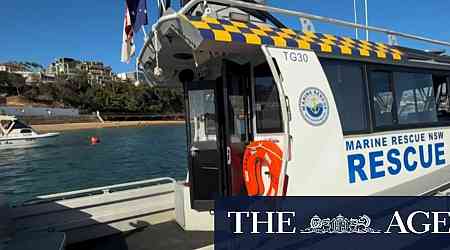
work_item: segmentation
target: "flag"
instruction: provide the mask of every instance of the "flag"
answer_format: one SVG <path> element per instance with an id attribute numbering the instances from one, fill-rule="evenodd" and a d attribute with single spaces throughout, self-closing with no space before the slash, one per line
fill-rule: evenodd
<path id="1" fill-rule="evenodd" d="M 147 5 L 147 0 L 126 0 L 126 1 L 129 11 L 134 32 L 137 33 L 141 27 L 148 24 Z"/>
<path id="2" fill-rule="evenodd" d="M 126 4 L 124 22 L 123 38 L 122 43 L 122 48 L 121 61 L 125 63 L 129 63 L 130 62 L 130 58 L 134 55 L 135 51 L 134 39 L 133 37 L 134 33 L 131 16 L 129 11 L 128 4 Z"/>

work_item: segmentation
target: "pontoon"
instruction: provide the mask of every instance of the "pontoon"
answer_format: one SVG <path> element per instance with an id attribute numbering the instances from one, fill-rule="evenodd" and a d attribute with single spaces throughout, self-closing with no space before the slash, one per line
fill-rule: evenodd
<path id="1" fill-rule="evenodd" d="M 20 121 L 14 116 L 5 116 L 0 115 L 0 149 L 10 148 L 15 147 L 19 147 L 36 144 L 41 145 L 44 143 L 48 143 L 50 138 L 54 137 L 59 135 L 59 133 L 48 133 L 40 134 L 35 131 L 29 126 Z"/>
<path id="2" fill-rule="evenodd" d="M 439 195 L 447 192 L 450 182 L 449 154 L 450 122 L 449 91 L 450 57 L 441 52 L 426 51 L 397 46 L 397 38 L 411 39 L 433 45 L 450 46 L 450 43 L 381 28 L 364 26 L 330 18 L 257 4 L 253 1 L 215 0 L 194 0 L 186 2 L 178 13 L 169 8 L 156 23 L 138 59 L 138 66 L 150 80 L 160 84 L 183 86 L 185 95 L 187 143 L 189 163 L 186 181 L 178 182 L 167 179 L 85 190 L 40 197 L 31 203 L 13 210 L 13 222 L 20 226 L 18 232 L 48 231 L 65 232 L 68 244 L 143 227 L 139 232 L 118 236 L 129 249 L 184 248 L 212 247 L 210 232 L 214 229 L 212 210 L 216 198 L 235 196 L 298 196 Z M 371 42 L 348 37 L 314 32 L 308 24 L 300 30 L 289 28 L 276 18 L 275 14 L 302 19 L 302 24 L 317 21 L 347 27 L 365 29 L 387 35 L 388 43 Z M 86 244 L 100 248 L 107 245 L 111 238 L 103 238 Z M 73 245 L 73 249 L 83 249 L 83 245 Z"/>

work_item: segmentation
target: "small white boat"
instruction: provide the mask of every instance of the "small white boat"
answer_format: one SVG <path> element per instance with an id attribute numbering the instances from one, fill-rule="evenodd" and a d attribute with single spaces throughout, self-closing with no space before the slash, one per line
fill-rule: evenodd
<path id="1" fill-rule="evenodd" d="M 20 147 L 27 146 L 42 145 L 48 143 L 50 138 L 54 137 L 59 135 L 59 133 L 50 133 L 40 134 L 35 131 L 29 126 L 20 121 L 14 116 L 4 116 L 0 115 L 0 149 Z"/>

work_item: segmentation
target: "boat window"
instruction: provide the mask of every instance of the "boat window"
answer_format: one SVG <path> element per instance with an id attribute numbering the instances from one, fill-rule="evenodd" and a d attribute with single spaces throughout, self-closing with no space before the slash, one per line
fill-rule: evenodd
<path id="1" fill-rule="evenodd" d="M 449 82 L 447 76 L 437 75 L 433 75 L 434 88 L 436 97 L 436 101 L 437 113 L 439 121 L 450 121 L 450 108 L 449 87 Z"/>
<path id="2" fill-rule="evenodd" d="M 386 126 L 390 126 L 395 124 L 394 115 L 393 108 L 394 110 L 394 100 L 393 91 L 391 87 L 390 78 L 390 72 L 375 71 L 377 72 L 371 72 L 369 81 L 372 88 L 373 115 L 374 116 L 375 126 L 380 127 Z"/>
<path id="3" fill-rule="evenodd" d="M 22 129 L 20 133 L 24 134 L 27 133 L 32 133 L 32 130 L 30 129 Z"/>
<path id="4" fill-rule="evenodd" d="M 438 121 L 436 109 L 436 101 L 433 86 L 433 79 L 431 74 L 413 73 L 395 72 L 393 75 L 395 90 L 398 121 L 399 124 L 406 124 L 429 123 Z"/>
<path id="5" fill-rule="evenodd" d="M 248 129 L 246 117 L 246 98 L 245 100 L 246 81 L 241 77 L 237 76 L 233 74 L 228 74 L 227 77 L 228 83 L 227 87 L 228 95 L 228 110 L 230 117 L 228 124 L 229 132 L 231 137 L 231 141 L 234 142 L 241 141 L 245 142 L 249 140 L 248 135 Z"/>
<path id="6" fill-rule="evenodd" d="M 387 72 L 374 71 L 370 73 L 370 81 L 372 90 L 373 112 L 376 127 L 387 127 L 395 125 L 406 125 L 429 124 L 439 122 L 438 113 L 438 108 L 436 96 L 446 96 L 446 82 L 439 81 L 439 78 L 433 77 L 432 73 L 412 72 L 405 72 L 401 71 Z"/>
<path id="7" fill-rule="evenodd" d="M 190 126 L 191 142 L 216 141 L 216 124 L 215 101 L 215 97 L 214 90 L 207 89 L 203 90 L 197 90 L 189 91 L 189 99 L 190 121 Z"/>
<path id="8" fill-rule="evenodd" d="M 258 133 L 282 133 L 283 131 L 282 114 L 278 90 L 273 77 L 272 73 L 268 64 L 264 62 L 264 64 L 259 65 L 254 68 L 255 88 L 256 116 L 256 125 Z"/>
<path id="9" fill-rule="evenodd" d="M 363 69 L 361 64 L 355 63 L 350 63 L 341 61 L 323 60 L 322 65 L 331 87 L 339 114 L 341 123 L 344 133 L 349 133 L 353 132 L 364 131 L 368 129 L 368 116 L 366 100 L 365 82 L 363 76 Z"/>

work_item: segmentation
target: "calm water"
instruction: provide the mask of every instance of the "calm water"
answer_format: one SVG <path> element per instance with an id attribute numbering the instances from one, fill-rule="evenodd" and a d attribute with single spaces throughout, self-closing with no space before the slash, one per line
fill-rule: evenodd
<path id="1" fill-rule="evenodd" d="M 168 176 L 178 179 L 185 179 L 187 162 L 186 157 L 185 130 L 184 125 L 176 126 L 159 126 L 139 128 L 102 129 L 71 132 L 65 132 L 55 139 L 55 143 L 47 146 L 21 149 L 5 149 L 0 151 L 0 193 L 5 193 L 11 203 L 22 202 L 38 195 L 69 191 L 86 188 Z M 89 145 L 88 138 L 94 135 L 99 136 L 102 143 L 94 146 Z"/>

